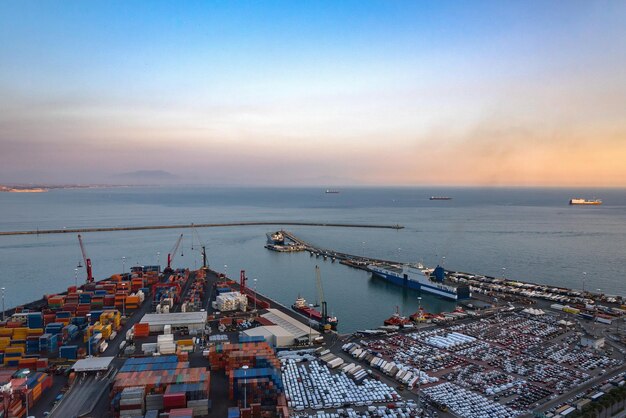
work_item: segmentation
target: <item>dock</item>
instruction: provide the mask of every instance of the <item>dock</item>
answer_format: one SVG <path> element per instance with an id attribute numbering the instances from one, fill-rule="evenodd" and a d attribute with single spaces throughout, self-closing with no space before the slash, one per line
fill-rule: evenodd
<path id="1" fill-rule="evenodd" d="M 63 228 L 61 229 L 42 229 L 18 231 L 0 231 L 0 236 L 27 235 L 54 234 L 97 232 L 132 231 L 170 229 L 206 228 L 225 227 L 258 226 L 270 226 L 274 225 L 287 226 L 305 226 L 328 227 L 353 228 L 394 229 L 399 230 L 405 227 L 398 224 L 394 225 L 372 224 L 334 223 L 308 222 L 284 221 L 241 221 L 239 222 L 215 223 L 200 223 L 165 225 L 132 226 L 112 227 Z"/>
<path id="2" fill-rule="evenodd" d="M 597 304 L 603 303 L 611 308 L 620 308 L 626 302 L 625 298 L 617 297 L 613 300 L 602 294 L 587 291 L 583 292 L 574 289 L 531 282 L 508 279 L 474 273 L 445 269 L 446 275 L 459 283 L 469 284 L 472 290 L 472 296 L 488 300 L 495 298 L 500 298 L 504 301 L 517 302 L 524 304 L 533 304 L 537 301 L 563 303 L 585 303 L 592 301 Z M 317 258 L 329 259 L 333 262 L 337 260 L 342 264 L 362 270 L 369 271 L 368 265 L 375 264 L 383 264 L 400 265 L 405 263 L 395 260 L 388 260 L 356 255 L 321 247 L 310 243 L 298 237 L 294 233 L 284 230 L 280 230 L 291 245 L 309 253 Z"/>

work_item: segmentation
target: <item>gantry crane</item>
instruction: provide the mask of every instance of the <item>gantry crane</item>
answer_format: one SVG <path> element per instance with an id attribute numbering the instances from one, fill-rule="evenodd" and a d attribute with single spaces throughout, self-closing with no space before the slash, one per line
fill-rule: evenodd
<path id="1" fill-rule="evenodd" d="M 173 262 L 181 243 L 184 234 L 180 234 L 175 244 L 168 254 L 167 259 L 167 266 L 164 270 L 164 272 L 171 272 L 172 270 L 171 266 L 172 262 Z M 183 255 L 181 250 L 181 256 Z"/>
<path id="2" fill-rule="evenodd" d="M 83 243 L 81 235 L 79 233 L 78 238 L 78 239 L 83 258 L 84 263 L 85 265 L 87 276 L 87 283 L 91 283 L 94 281 L 92 273 L 92 265 L 91 260 L 88 256 L 85 249 L 84 243 Z"/>

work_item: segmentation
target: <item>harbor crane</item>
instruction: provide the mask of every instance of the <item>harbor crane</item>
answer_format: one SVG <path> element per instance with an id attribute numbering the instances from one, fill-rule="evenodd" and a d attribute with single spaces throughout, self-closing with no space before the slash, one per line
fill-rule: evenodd
<path id="1" fill-rule="evenodd" d="M 79 233 L 78 238 L 78 239 L 83 258 L 84 264 L 86 269 L 87 279 L 87 283 L 91 283 L 94 281 L 92 273 L 92 265 L 91 260 L 88 256 L 81 236 Z"/>
<path id="2" fill-rule="evenodd" d="M 191 226 L 193 231 L 191 248 L 192 252 L 194 250 L 193 245 L 194 242 L 193 237 L 195 236 L 200 246 L 203 264 L 202 270 L 208 270 L 208 265 L 207 261 L 206 248 L 205 244 L 201 240 L 197 230 L 194 225 L 193 223 Z"/>
<path id="3" fill-rule="evenodd" d="M 324 295 L 319 266 L 315 266 L 316 278 L 316 282 L 319 299 L 319 303 L 321 304 L 321 324 L 324 332 L 331 330 L 331 326 L 328 319 L 327 304 L 325 300 Z"/>
<path id="4" fill-rule="evenodd" d="M 164 268 L 164 272 L 171 272 L 172 270 L 171 265 L 174 260 L 175 257 L 182 241 L 183 235 L 184 234 L 180 234 L 175 244 L 168 254 L 167 257 L 167 266 L 165 270 Z M 183 255 L 181 250 L 181 256 Z"/>

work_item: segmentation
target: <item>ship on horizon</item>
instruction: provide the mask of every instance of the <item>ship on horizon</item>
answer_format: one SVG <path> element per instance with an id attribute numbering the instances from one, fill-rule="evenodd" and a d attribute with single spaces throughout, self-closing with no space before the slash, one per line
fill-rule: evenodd
<path id="1" fill-rule="evenodd" d="M 569 205 L 600 205 L 602 204 L 602 200 L 598 199 L 594 199 L 590 200 L 581 198 L 574 198 L 569 200 Z"/>
<path id="2" fill-rule="evenodd" d="M 428 199 L 431 200 L 452 200 L 452 197 L 442 196 L 432 196 Z"/>
<path id="3" fill-rule="evenodd" d="M 337 190 L 329 189 L 326 189 L 325 193 L 328 194 L 336 194 L 341 193 Z"/>

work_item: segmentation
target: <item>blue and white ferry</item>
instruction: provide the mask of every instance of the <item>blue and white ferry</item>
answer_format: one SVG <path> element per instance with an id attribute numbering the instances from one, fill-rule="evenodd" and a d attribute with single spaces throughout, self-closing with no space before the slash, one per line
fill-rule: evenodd
<path id="1" fill-rule="evenodd" d="M 398 265 L 388 264 L 371 264 L 367 267 L 374 275 L 399 286 L 405 287 L 426 292 L 440 296 L 448 299 L 457 300 L 467 299 L 471 297 L 469 285 L 452 281 L 446 276 L 445 271 L 440 265 L 433 269 L 426 268 L 420 264 L 402 264 Z"/>

